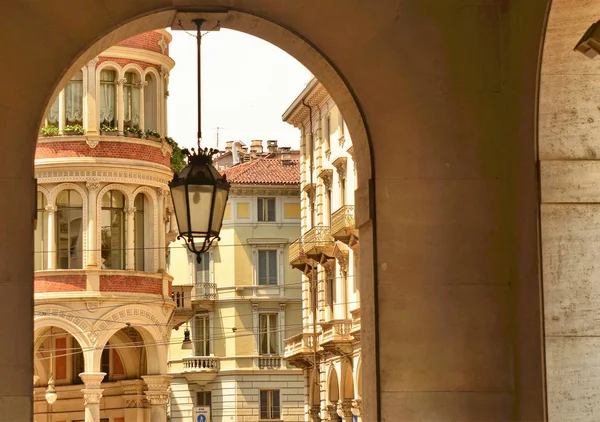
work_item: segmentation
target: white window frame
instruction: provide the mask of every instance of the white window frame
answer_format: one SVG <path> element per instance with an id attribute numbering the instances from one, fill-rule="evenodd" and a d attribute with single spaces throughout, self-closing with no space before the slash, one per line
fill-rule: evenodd
<path id="1" fill-rule="evenodd" d="M 260 356 L 282 356 L 281 343 L 281 330 L 280 313 L 276 311 L 269 311 L 265 310 L 259 313 L 258 318 L 258 352 Z M 261 335 L 267 335 L 267 341 L 270 346 L 270 332 L 272 331 L 269 322 L 271 316 L 275 317 L 275 322 L 276 326 L 275 330 L 276 334 L 276 350 L 274 354 L 266 353 L 261 352 Z M 263 317 L 267 317 L 267 332 L 262 334 L 261 330 L 261 321 Z M 269 349 L 268 345 L 266 349 Z"/>
<path id="2" fill-rule="evenodd" d="M 282 286 L 284 283 L 284 260 L 283 258 L 284 244 L 260 243 L 252 244 L 253 249 L 252 253 L 253 259 L 253 285 L 265 288 Z M 259 251 L 272 251 L 276 251 L 277 261 L 277 284 L 267 284 L 263 285 L 259 284 Z"/>
<path id="3" fill-rule="evenodd" d="M 256 198 L 256 222 L 261 224 L 278 223 L 279 219 L 280 210 L 278 210 L 278 204 L 279 202 L 277 197 L 273 196 L 262 196 Z M 265 209 L 264 203 L 273 200 L 274 220 L 268 220 L 268 205 Z M 262 217 L 259 211 L 259 201 L 263 201 L 262 211 Z M 261 220 L 266 214 L 267 220 Z"/>
<path id="4" fill-rule="evenodd" d="M 259 420 L 281 420 L 281 406 L 281 391 L 278 389 L 261 389 L 259 392 Z M 267 408 L 264 413 L 267 413 L 266 418 L 262 418 L 263 412 L 261 396 L 264 391 L 267 395 Z M 275 392 L 278 396 L 279 406 L 280 408 L 276 410 L 273 409 L 273 396 Z"/>
<path id="5" fill-rule="evenodd" d="M 202 314 L 197 314 L 194 316 L 192 336 L 193 351 L 195 356 L 213 356 L 213 343 L 212 339 L 213 333 L 213 317 L 212 312 Z M 204 319 L 206 324 L 204 328 L 205 333 L 203 334 L 208 336 L 208 340 L 203 340 L 204 342 L 208 341 L 208 349 L 204 343 L 204 346 L 203 354 L 198 354 L 198 350 L 196 348 L 196 342 L 199 340 L 196 340 L 197 326 L 197 319 Z"/>

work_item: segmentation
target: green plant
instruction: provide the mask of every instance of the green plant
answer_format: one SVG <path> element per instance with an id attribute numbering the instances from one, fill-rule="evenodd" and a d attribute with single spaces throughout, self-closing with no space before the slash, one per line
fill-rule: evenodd
<path id="1" fill-rule="evenodd" d="M 44 136 L 55 136 L 59 134 L 59 132 L 58 127 L 49 125 L 48 125 L 41 128 L 40 133 Z"/>
<path id="2" fill-rule="evenodd" d="M 142 137 L 144 133 L 141 129 L 133 127 L 126 127 L 125 130 L 126 132 L 131 134 L 136 135 L 139 137 Z"/>
<path id="3" fill-rule="evenodd" d="M 103 132 L 115 132 L 119 130 L 117 129 L 119 128 L 104 124 L 103 124 L 100 129 Z"/>
<path id="4" fill-rule="evenodd" d="M 84 129 L 82 125 L 77 124 L 75 125 L 66 125 L 63 130 L 63 133 L 69 132 L 70 133 L 81 135 L 85 134 L 84 133 Z"/>
<path id="5" fill-rule="evenodd" d="M 153 137 L 157 138 L 161 138 L 161 135 L 157 132 L 153 130 L 149 129 L 148 128 L 145 132 L 145 137 L 148 138 Z"/>
<path id="6" fill-rule="evenodd" d="M 179 174 L 186 164 L 185 161 L 186 155 L 173 138 L 169 137 L 164 137 L 165 141 L 171 146 L 172 150 L 170 161 L 170 165 L 171 169 L 175 174 Z"/>

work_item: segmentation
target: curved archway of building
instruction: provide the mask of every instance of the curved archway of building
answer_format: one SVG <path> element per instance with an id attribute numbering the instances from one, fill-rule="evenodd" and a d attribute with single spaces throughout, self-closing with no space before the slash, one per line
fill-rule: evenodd
<path id="1" fill-rule="evenodd" d="M 600 205 L 600 134 L 598 100 L 600 93 L 599 62 L 573 50 L 590 25 L 600 19 L 600 4 L 554 0 L 549 14 L 540 73 L 539 128 L 538 141 L 541 187 L 541 230 L 546 376 L 549 421 L 593 420 L 600 409 L 600 403 L 588 393 L 595 388 L 600 371 L 589 359 L 597 354 L 600 337 L 596 314 L 599 303 L 596 281 L 600 275 L 600 270 L 597 265 L 600 240 L 597 230 Z"/>
<path id="2" fill-rule="evenodd" d="M 536 87 L 540 41 L 549 0 L 521 2 L 400 2 L 393 0 L 353 3 L 353 8 L 313 0 L 290 2 L 213 0 L 211 6 L 236 6 L 279 25 L 277 31 L 290 30 L 289 47 L 308 66 L 312 56 L 310 45 L 316 46 L 345 80 L 367 121 L 376 168 L 359 165 L 361 242 L 378 244 L 377 266 L 368 250 L 361 254 L 362 340 L 364 344 L 365 420 L 421 418 L 434 414 L 440 419 L 481 420 L 494 413 L 496 420 L 543 420 L 543 387 L 537 235 L 537 192 L 535 135 Z M 6 44 L 2 75 L 6 82 L 0 104 L 3 135 L 0 175 L 7 203 L 0 204 L 0 218 L 8 222 L 0 233 L 3 248 L 0 269 L 5 295 L 16 299 L 5 311 L 3 334 L 15 343 L 2 360 L 2 395 L 11 397 L 0 408 L 9 421 L 30 419 L 31 357 L 20 351 L 31 348 L 32 239 L 22 234 L 32 226 L 29 210 L 33 209 L 32 165 L 36 135 L 47 103 L 72 70 L 86 63 L 85 51 L 92 46 L 97 51 L 135 33 L 170 25 L 174 8 L 199 10 L 208 4 L 203 0 L 156 0 L 137 4 L 86 2 L 68 13 L 48 3 L 32 9 L 28 2 L 3 3 L 1 38 L 20 41 Z M 344 113 L 349 109 L 336 78 L 313 71 L 329 90 Z M 367 141 L 356 152 L 357 159 L 369 156 Z M 270 32 L 258 19 L 248 30 Z M 356 143 L 361 138 L 360 129 L 348 125 Z M 376 223 L 379 231 L 376 240 L 367 231 Z M 385 332 L 385 341 L 376 343 L 375 333 Z M 382 414 L 373 413 L 381 399 Z M 3 380 L 25 380 L 17 385 Z M 373 175 L 372 187 L 365 182 Z"/>

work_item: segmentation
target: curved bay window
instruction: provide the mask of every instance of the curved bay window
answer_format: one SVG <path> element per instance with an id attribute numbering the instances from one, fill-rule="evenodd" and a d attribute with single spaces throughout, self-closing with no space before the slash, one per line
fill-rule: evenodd
<path id="1" fill-rule="evenodd" d="M 105 193 L 102 199 L 101 222 L 101 253 L 102 269 L 115 269 L 120 270 L 125 269 L 125 223 L 124 215 L 125 197 L 120 191 L 112 190 Z"/>
<path id="2" fill-rule="evenodd" d="M 105 126 L 116 127 L 117 125 L 116 87 L 116 71 L 107 69 L 100 72 L 100 90 L 99 94 L 100 102 L 100 126 L 107 125 Z"/>
<path id="3" fill-rule="evenodd" d="M 145 218 L 144 214 L 145 208 L 145 196 L 141 193 L 136 196 L 134 203 L 135 208 L 134 225 L 135 265 L 135 269 L 142 272 L 145 268 Z"/>
<path id="4" fill-rule="evenodd" d="M 147 74 L 145 80 L 147 84 L 144 91 L 144 121 L 145 129 L 158 130 L 157 121 L 157 85 L 155 77 L 151 74 Z"/>
<path id="5" fill-rule="evenodd" d="M 82 220 L 83 216 L 83 201 L 81 196 L 77 191 L 69 189 L 61 191 L 57 197 L 56 204 L 57 208 L 56 221 L 57 268 L 64 269 L 83 268 L 82 238 L 83 228 Z"/>
<path id="6" fill-rule="evenodd" d="M 140 120 L 140 88 L 138 76 L 133 72 L 125 72 L 125 81 L 123 89 L 124 111 L 124 126 L 127 127 L 139 128 Z"/>
<path id="7" fill-rule="evenodd" d="M 71 78 L 64 91 L 65 103 L 65 125 L 83 125 L 83 72 L 80 70 L 76 75 Z"/>
<path id="8" fill-rule="evenodd" d="M 39 271 L 47 268 L 47 221 L 48 217 L 46 209 L 47 203 L 45 195 L 41 192 L 37 192 L 37 220 L 34 233 L 34 270 Z"/>

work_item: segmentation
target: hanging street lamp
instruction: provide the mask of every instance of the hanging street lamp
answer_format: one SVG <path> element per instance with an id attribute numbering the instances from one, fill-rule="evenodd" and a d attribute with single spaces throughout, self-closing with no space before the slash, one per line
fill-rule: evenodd
<path id="1" fill-rule="evenodd" d="M 197 256 L 197 261 L 201 262 L 201 255 L 208 250 L 214 241 L 218 240 L 230 187 L 225 176 L 220 174 L 212 164 L 212 156 L 218 151 L 213 149 L 201 149 L 201 34 L 200 29 L 204 20 L 200 19 L 192 20 L 197 28 L 197 37 L 198 119 L 198 151 L 184 149 L 183 151 L 187 156 L 187 166 L 169 183 L 179 232 L 178 238 L 184 239 L 188 249 Z"/>
<path id="2" fill-rule="evenodd" d="M 46 388 L 45 398 L 48 404 L 52 405 L 56 402 L 57 398 L 57 391 L 55 387 L 55 381 L 53 375 L 53 364 L 54 356 L 53 352 L 54 348 L 53 329 L 50 326 L 50 372 L 47 389 Z"/>

